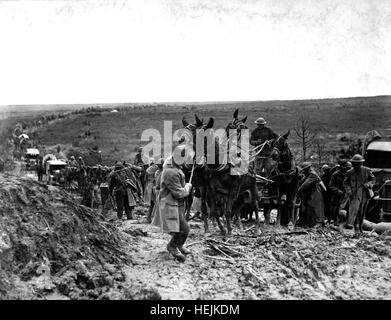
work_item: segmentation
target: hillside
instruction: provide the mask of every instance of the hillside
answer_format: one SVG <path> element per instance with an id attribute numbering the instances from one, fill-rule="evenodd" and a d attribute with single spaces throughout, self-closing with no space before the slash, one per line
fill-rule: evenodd
<path id="1" fill-rule="evenodd" d="M 255 127 L 254 120 L 261 115 L 266 118 L 270 126 L 278 133 L 284 133 L 289 129 L 293 129 L 301 115 L 305 115 L 308 119 L 313 130 L 318 131 L 328 152 L 334 152 L 347 145 L 347 141 L 340 141 L 341 136 L 347 136 L 351 141 L 364 136 L 367 131 L 379 128 L 384 128 L 390 126 L 391 112 L 391 102 L 388 97 L 383 99 L 368 98 L 359 100 L 355 99 L 343 101 L 323 100 L 317 103 L 308 101 L 292 102 L 251 103 L 247 102 L 237 103 L 221 103 L 214 105 L 202 105 L 173 106 L 164 108 L 157 106 L 151 106 L 128 108 L 119 108 L 119 113 L 95 113 L 83 114 L 74 119 L 65 120 L 45 127 L 37 131 L 37 136 L 43 145 L 50 146 L 62 144 L 65 149 L 83 147 L 97 147 L 102 151 L 104 163 L 111 163 L 116 160 L 128 160 L 133 157 L 136 147 L 141 144 L 140 140 L 142 131 L 146 129 L 153 128 L 163 132 L 163 120 L 172 120 L 173 130 L 181 128 L 182 124 L 181 120 L 184 115 L 190 122 L 194 122 L 194 113 L 205 119 L 215 117 L 215 128 L 222 128 L 231 120 L 234 109 L 238 107 L 240 111 L 239 116 L 248 116 L 247 123 L 251 130 Z M 298 151 L 298 145 L 292 130 L 290 142 L 294 149 Z M 90 123 L 91 138 L 87 140 L 84 139 L 84 132 L 88 129 L 87 123 Z"/>

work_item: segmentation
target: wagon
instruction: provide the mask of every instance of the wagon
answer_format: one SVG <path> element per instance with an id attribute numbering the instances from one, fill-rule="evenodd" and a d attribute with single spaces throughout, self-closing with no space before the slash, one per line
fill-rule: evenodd
<path id="1" fill-rule="evenodd" d="M 61 173 L 61 170 L 65 169 L 67 167 L 67 163 L 63 161 L 59 160 L 48 160 L 46 163 L 46 171 L 47 183 L 50 184 L 55 184 L 60 185 L 65 183 L 65 179 Z"/>
<path id="2" fill-rule="evenodd" d="M 374 193 L 371 199 L 365 209 L 365 215 L 368 220 L 376 222 L 385 221 L 391 221 L 391 130 L 385 130 L 385 132 L 373 131 L 367 133 L 367 137 L 365 143 L 364 142 L 363 154 L 365 161 L 365 165 L 370 168 L 376 177 L 376 181 L 373 189 Z"/>
<path id="3" fill-rule="evenodd" d="M 26 151 L 25 157 L 26 161 L 26 170 L 35 170 L 36 168 L 38 158 L 40 154 L 39 150 L 34 148 L 28 148 Z"/>

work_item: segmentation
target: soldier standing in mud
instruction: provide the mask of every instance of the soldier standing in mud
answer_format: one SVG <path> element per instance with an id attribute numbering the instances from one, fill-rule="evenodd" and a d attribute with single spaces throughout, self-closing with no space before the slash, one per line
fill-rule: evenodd
<path id="1" fill-rule="evenodd" d="M 299 222 L 296 224 L 299 226 L 306 226 L 315 228 L 320 227 L 324 224 L 325 220 L 324 210 L 323 193 L 325 189 L 323 182 L 316 172 L 312 168 L 312 163 L 306 162 L 302 164 L 302 169 L 305 177 L 303 182 L 299 188 L 297 193 L 300 195 L 302 201 Z"/>
<path id="2" fill-rule="evenodd" d="M 142 153 L 143 149 L 142 147 L 138 147 L 137 152 L 137 153 L 133 162 L 133 165 L 139 167 L 143 168 L 142 169 L 139 173 L 138 171 L 138 176 L 141 182 L 142 187 L 142 191 L 143 193 L 145 192 L 146 184 L 146 178 L 145 180 L 146 174 L 147 164 L 143 159 Z"/>
<path id="3" fill-rule="evenodd" d="M 339 226 L 339 214 L 340 210 L 346 208 L 348 200 L 346 196 L 344 185 L 344 181 L 347 172 L 349 168 L 347 160 L 343 159 L 339 161 L 339 169 L 333 173 L 330 180 L 329 187 L 331 195 L 330 204 L 330 214 L 331 218 L 330 223 L 334 223 L 335 226 Z"/>
<path id="4" fill-rule="evenodd" d="M 117 206 L 117 216 L 120 221 L 123 216 L 123 212 L 125 209 L 125 213 L 128 220 L 133 219 L 132 213 L 129 204 L 129 193 L 131 193 L 127 184 L 127 176 L 121 163 L 116 163 L 115 166 L 114 172 L 111 173 L 109 179 L 109 194 L 114 196 Z"/>
<path id="5" fill-rule="evenodd" d="M 361 155 L 357 154 L 352 157 L 351 161 L 353 168 L 348 171 L 344 180 L 344 186 L 349 198 L 349 210 L 346 223 L 344 228 L 353 229 L 353 224 L 356 233 L 362 233 L 362 225 L 365 213 L 365 207 L 372 194 L 372 188 L 376 179 L 372 172 L 369 168 L 362 165 L 364 161 L 365 161 Z"/>
<path id="6" fill-rule="evenodd" d="M 159 198 L 158 204 L 159 208 L 156 212 L 152 223 L 156 226 L 161 228 L 163 232 L 171 234 L 171 239 L 167 245 L 167 249 L 170 254 L 179 261 L 182 262 L 186 261 L 185 255 L 192 253 L 183 246 L 190 232 L 190 228 L 185 218 L 185 199 L 190 193 L 192 186 L 191 184 L 185 182 L 185 176 L 179 164 L 175 161 L 175 157 L 173 155 L 166 163 L 161 176 L 161 180 Z"/>
<path id="7" fill-rule="evenodd" d="M 267 123 L 264 118 L 260 117 L 254 122 L 258 126 L 252 132 L 250 138 L 250 144 L 256 147 L 263 144 L 266 141 L 279 138 L 278 136 L 273 130 L 266 126 Z M 261 152 L 257 156 L 255 160 L 255 170 L 257 174 L 261 174 L 264 169 L 266 172 L 266 176 L 268 176 L 270 172 L 272 164 L 271 157 L 271 152 L 267 148 L 263 148 Z"/>
<path id="8" fill-rule="evenodd" d="M 42 182 L 43 180 L 43 175 L 45 170 L 44 167 L 43 163 L 43 159 L 40 157 L 39 159 L 38 157 L 36 169 L 38 180 L 38 181 Z"/>
<path id="9" fill-rule="evenodd" d="M 160 191 L 161 175 L 163 167 L 164 159 L 160 158 L 156 163 L 154 166 L 156 166 L 156 170 L 150 170 L 155 172 L 154 173 L 152 185 L 152 191 L 150 205 L 147 220 L 148 224 L 152 222 L 152 218 L 154 215 L 155 210 L 156 212 L 158 201 L 158 195 Z M 147 169 L 147 173 L 148 175 L 148 171 Z"/>

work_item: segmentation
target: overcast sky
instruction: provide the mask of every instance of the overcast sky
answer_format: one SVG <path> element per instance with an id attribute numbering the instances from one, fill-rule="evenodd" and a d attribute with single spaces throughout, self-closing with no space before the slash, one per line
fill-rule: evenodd
<path id="1" fill-rule="evenodd" d="M 0 1 L 0 105 L 23 104 L 135 102 L 182 101 L 224 101 L 315 98 L 380 95 L 391 94 L 391 0 L 306 1 L 292 0 L 212 0 L 199 1 L 185 0 L 121 0 L 112 1 Z"/>

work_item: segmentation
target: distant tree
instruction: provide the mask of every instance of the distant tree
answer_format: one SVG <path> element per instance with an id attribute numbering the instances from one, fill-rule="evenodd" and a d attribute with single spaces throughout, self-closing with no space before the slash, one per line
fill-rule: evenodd
<path id="1" fill-rule="evenodd" d="M 320 132 L 318 131 L 315 136 L 313 142 L 313 146 L 315 153 L 316 153 L 319 167 L 323 164 L 329 155 L 329 154 L 326 150 L 324 142 L 321 138 Z"/>
<path id="2" fill-rule="evenodd" d="M 294 130 L 299 140 L 302 152 L 302 161 L 306 161 L 308 158 L 308 152 L 313 143 L 314 140 L 317 134 L 313 132 L 311 128 L 310 123 L 307 116 L 303 114 L 299 117 L 298 121 L 295 126 Z"/>

